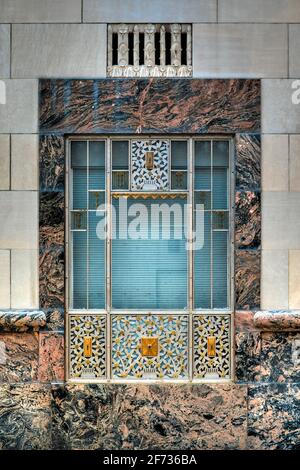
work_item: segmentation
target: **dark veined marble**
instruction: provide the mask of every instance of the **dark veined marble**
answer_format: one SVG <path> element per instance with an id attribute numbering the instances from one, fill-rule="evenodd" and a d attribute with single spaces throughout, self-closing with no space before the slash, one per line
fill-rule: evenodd
<path id="1" fill-rule="evenodd" d="M 261 140 L 260 135 L 244 134 L 237 134 L 235 139 L 236 169 L 236 189 L 242 191 L 258 191 L 261 187 Z"/>
<path id="2" fill-rule="evenodd" d="M 286 450 L 300 450 L 300 383 L 294 384 L 264 384 L 250 385 L 248 393 L 248 437 L 247 448 L 257 450 L 273 450 L 277 449 Z"/>
<path id="3" fill-rule="evenodd" d="M 284 381 L 300 382 L 300 364 L 293 360 L 293 345 L 296 340 L 300 340 L 299 333 L 273 332 L 263 332 L 262 335 L 261 370 L 261 381 L 274 382 L 286 382 Z"/>
<path id="4" fill-rule="evenodd" d="M 38 384 L 34 383 L 30 384 L 22 383 L 23 384 L 3 385 L 0 386 L 0 449 L 19 450 L 42 450 L 51 449 L 51 397 L 50 388 L 43 384 Z"/>
<path id="5" fill-rule="evenodd" d="M 287 310 L 269 311 L 265 310 L 256 312 L 254 318 L 254 323 L 256 327 L 263 331 L 299 331 L 300 327 L 300 310 Z"/>
<path id="6" fill-rule="evenodd" d="M 261 336 L 260 332 L 256 331 L 249 332 L 245 331 L 236 331 L 235 336 L 235 381 L 245 383 L 260 381 L 261 348 Z"/>
<path id="7" fill-rule="evenodd" d="M 251 382 L 257 382 L 260 377 L 261 344 L 261 335 L 260 331 L 256 329 L 253 320 L 254 316 L 254 312 L 250 311 L 236 311 L 234 315 L 235 335 L 235 353 L 234 357 L 235 363 L 235 381 L 244 383 Z"/>
<path id="8" fill-rule="evenodd" d="M 65 161 L 65 140 L 63 136 L 51 135 L 40 135 L 40 191 L 64 191 Z"/>
<path id="9" fill-rule="evenodd" d="M 49 331 L 63 331 L 64 329 L 64 309 L 58 308 L 48 308 L 50 309 L 45 309 L 46 320 L 46 324 L 44 330 Z"/>
<path id="10" fill-rule="evenodd" d="M 260 133 L 260 80 L 244 79 L 211 80 L 203 79 L 151 79 L 110 79 L 88 80 L 40 80 L 40 134 L 89 133 L 184 133 Z"/>
<path id="11" fill-rule="evenodd" d="M 245 310 L 255 310 L 260 308 L 260 289 L 261 257 L 261 251 L 256 249 L 253 250 L 245 249 L 235 250 L 235 293 L 236 309 Z"/>
<path id="12" fill-rule="evenodd" d="M 45 309 L 51 308 L 51 307 L 63 309 L 64 307 L 65 294 L 64 271 L 65 260 L 64 259 L 64 247 L 54 248 L 40 248 L 39 265 L 39 286 L 40 308 Z"/>
<path id="13" fill-rule="evenodd" d="M 22 332 L 26 331 L 30 329 L 37 330 L 42 327 L 46 325 L 46 317 L 43 311 L 37 310 L 7 310 L 3 311 L 0 311 L 0 330 L 7 331 L 11 331 Z"/>
<path id="14" fill-rule="evenodd" d="M 180 450 L 191 449 L 244 449 L 246 444 L 247 404 L 247 386 L 229 384 L 165 385 L 69 385 L 53 388 L 53 402 L 52 406 L 54 447 L 62 449 L 116 449 L 120 450 L 139 449 L 176 449 Z"/>
<path id="15" fill-rule="evenodd" d="M 260 193 L 254 192 L 245 192 L 237 191 L 235 199 L 235 248 L 239 249 L 246 248 L 260 248 L 261 240 L 261 200 Z"/>
<path id="16" fill-rule="evenodd" d="M 0 332 L 0 383 L 10 383 L 34 381 L 37 381 L 38 361 L 39 348 L 38 345 L 38 333 L 6 333 Z"/>
<path id="17" fill-rule="evenodd" d="M 64 232 L 65 216 L 64 197 L 64 193 L 60 192 L 40 192 L 39 220 L 40 247 L 47 248 L 58 248 L 64 246 Z"/>

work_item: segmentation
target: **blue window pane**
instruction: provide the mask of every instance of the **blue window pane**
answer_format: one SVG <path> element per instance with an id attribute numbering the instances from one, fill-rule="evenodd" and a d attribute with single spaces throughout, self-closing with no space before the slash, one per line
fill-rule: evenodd
<path id="1" fill-rule="evenodd" d="M 228 306 L 227 281 L 227 256 L 228 236 L 228 232 L 224 231 L 222 232 L 213 232 L 213 308 L 224 308 Z"/>
<path id="2" fill-rule="evenodd" d="M 126 229 L 130 220 L 124 223 L 121 228 L 117 209 L 116 225 L 117 238 L 112 243 L 112 302 L 113 308 L 122 309 L 182 309 L 187 307 L 187 253 L 183 236 L 179 239 L 175 239 L 174 232 L 175 228 L 174 219 L 171 225 L 171 239 L 163 239 L 162 230 L 166 228 L 160 219 L 158 226 L 150 223 L 150 215 L 148 220 L 148 226 L 141 232 L 149 239 L 121 239 L 120 228 Z M 178 204 L 182 214 L 185 200 L 179 199 L 141 199 L 128 200 L 128 208 L 137 203 L 144 205 L 149 215 L 151 205 L 166 204 L 170 207 L 174 203 Z M 153 230 L 158 229 L 158 239 L 154 239 Z M 177 236 L 184 227 L 182 223 L 177 229 Z M 114 205 L 118 210 L 118 200 L 114 200 Z"/>
<path id="3" fill-rule="evenodd" d="M 204 214 L 204 243 L 202 248 L 195 251 L 194 258 L 194 279 L 195 301 L 195 308 L 211 308 L 211 213 L 209 212 Z"/>
<path id="4" fill-rule="evenodd" d="M 89 298 L 88 303 L 89 308 L 96 309 L 101 309 L 105 308 L 105 240 L 98 239 L 97 232 L 97 225 L 101 219 L 95 212 L 89 212 L 89 234 L 88 241 L 89 239 L 88 252 L 88 287 L 89 289 L 88 294 Z"/>
<path id="5" fill-rule="evenodd" d="M 72 246 L 73 250 L 73 271 L 72 275 L 73 279 L 73 308 L 78 309 L 83 309 L 87 308 L 87 232 L 73 232 L 73 242 Z"/>

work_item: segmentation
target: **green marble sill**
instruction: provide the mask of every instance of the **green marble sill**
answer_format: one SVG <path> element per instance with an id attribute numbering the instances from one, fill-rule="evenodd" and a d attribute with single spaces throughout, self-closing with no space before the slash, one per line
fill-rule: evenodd
<path id="1" fill-rule="evenodd" d="M 23 332 L 32 329 L 35 331 L 42 327 L 46 325 L 46 316 L 44 312 L 39 310 L 0 310 L 0 330 L 4 331 L 8 331 Z"/>
<path id="2" fill-rule="evenodd" d="M 271 310 L 265 310 L 261 311 L 257 311 L 254 315 L 253 319 L 255 327 L 260 330 L 265 331 L 300 331 L 300 310 L 277 310 L 279 311 Z"/>

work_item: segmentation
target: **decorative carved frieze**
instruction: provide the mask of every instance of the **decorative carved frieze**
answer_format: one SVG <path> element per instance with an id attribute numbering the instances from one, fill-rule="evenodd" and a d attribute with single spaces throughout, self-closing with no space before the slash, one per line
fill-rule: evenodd
<path id="1" fill-rule="evenodd" d="M 192 76 L 192 29 L 191 25 L 181 24 L 168 24 L 164 25 L 148 23 L 149 24 L 116 24 L 108 25 L 108 37 L 107 42 L 108 46 L 107 69 L 107 75 L 113 77 L 187 77 Z M 117 34 L 118 39 L 117 44 L 113 39 L 113 34 Z"/>

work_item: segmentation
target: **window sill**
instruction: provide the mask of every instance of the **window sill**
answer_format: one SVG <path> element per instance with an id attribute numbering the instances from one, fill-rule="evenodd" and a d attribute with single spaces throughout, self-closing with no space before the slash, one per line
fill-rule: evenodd
<path id="1" fill-rule="evenodd" d="M 0 330 L 6 331 L 10 331 L 23 332 L 29 329 L 38 330 L 46 324 L 46 316 L 44 312 L 39 310 L 0 310 Z"/>
<path id="2" fill-rule="evenodd" d="M 263 310 L 255 313 L 254 318 L 254 324 L 257 329 L 264 331 L 300 331 L 300 310 Z"/>

